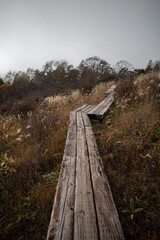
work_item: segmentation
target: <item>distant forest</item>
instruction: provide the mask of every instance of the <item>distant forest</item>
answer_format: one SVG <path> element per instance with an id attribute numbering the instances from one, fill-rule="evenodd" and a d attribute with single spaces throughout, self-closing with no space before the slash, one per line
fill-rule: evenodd
<path id="1" fill-rule="evenodd" d="M 28 68 L 26 72 L 19 72 L 17 73 L 9 71 L 4 78 L 5 79 L 0 78 L 0 113 L 6 112 L 13 107 L 13 105 L 18 100 L 26 98 L 31 97 L 37 100 L 42 97 L 53 96 L 59 93 L 69 94 L 71 90 L 76 89 L 80 89 L 84 93 L 89 93 L 94 86 L 100 83 L 104 82 L 113 81 L 111 80 L 117 81 L 123 78 L 134 79 L 137 75 L 146 73 L 154 71 L 160 71 L 160 61 L 153 62 L 150 60 L 145 69 L 134 69 L 131 64 L 124 60 L 119 61 L 113 68 L 107 61 L 96 56 L 95 57 L 91 57 L 81 61 L 78 67 L 74 68 L 73 65 L 69 65 L 66 61 L 50 61 L 46 63 L 43 67 L 41 71 Z"/>

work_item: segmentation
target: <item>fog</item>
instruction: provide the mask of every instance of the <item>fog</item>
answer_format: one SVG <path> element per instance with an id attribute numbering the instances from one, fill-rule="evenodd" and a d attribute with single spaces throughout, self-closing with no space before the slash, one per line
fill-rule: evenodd
<path id="1" fill-rule="evenodd" d="M 118 61 L 124 59 L 132 63 L 134 67 L 140 68 L 145 67 L 150 59 L 154 61 L 160 59 L 160 0 L 89 0 L 85 1 L 69 0 L 0 0 L 0 76 L 6 74 L 9 70 L 16 71 L 20 70 L 25 72 L 28 67 L 41 69 L 45 62 L 51 60 L 56 60 L 65 59 L 75 66 L 79 64 L 82 59 L 93 56 L 98 56 L 105 59 L 108 62 L 113 65 Z"/>

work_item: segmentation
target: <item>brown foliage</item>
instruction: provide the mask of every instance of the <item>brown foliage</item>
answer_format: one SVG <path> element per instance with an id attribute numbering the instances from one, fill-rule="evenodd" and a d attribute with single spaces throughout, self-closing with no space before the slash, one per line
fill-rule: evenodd
<path id="1" fill-rule="evenodd" d="M 63 156 L 64 148 L 68 125 L 70 111 L 86 103 L 96 104 L 104 98 L 104 88 L 106 92 L 109 85 L 101 84 L 93 89 L 90 95 L 83 96 L 78 90 L 67 96 L 59 96 L 46 98 L 44 102 L 36 105 L 34 111 L 26 112 L 32 108 L 29 101 L 29 107 L 24 111 L 20 111 L 19 104 L 16 109 L 16 115 L 2 116 L 0 119 L 0 173 L 1 180 L 0 187 L 1 196 L 0 194 L 0 239 L 4 240 L 13 239 L 11 240 L 23 239 L 28 240 L 33 239 L 37 240 L 41 239 L 45 239 L 50 217 L 57 182 Z M 22 114 L 17 114 L 19 112 L 27 113 L 25 118 Z M 34 106 L 35 99 L 31 102 Z M 28 105 L 26 103 L 21 106 Z"/>
<path id="2" fill-rule="evenodd" d="M 118 81 L 117 86 L 115 90 L 115 98 L 117 99 L 126 97 L 130 97 L 134 95 L 135 92 L 134 81 L 129 78 L 123 78 L 125 79 L 120 79 L 122 80 Z"/>
<path id="3" fill-rule="evenodd" d="M 35 107 L 36 103 L 36 97 L 30 96 L 24 98 L 23 99 L 18 101 L 13 104 L 11 111 L 12 113 L 18 115 L 16 114 L 21 114 L 25 116 L 29 111 L 33 111 Z"/>
<path id="4" fill-rule="evenodd" d="M 160 205 L 160 188 L 159 190 L 160 177 L 159 173 L 160 167 L 160 119 L 159 104 L 157 104 L 157 99 L 159 92 L 158 83 L 159 85 L 159 78 L 152 75 L 145 75 L 137 78 L 128 89 L 129 83 L 126 88 L 125 81 L 121 81 L 118 85 L 118 91 L 116 88 L 116 93 L 119 97 L 110 112 L 101 125 L 97 124 L 94 127 L 101 154 L 104 161 L 105 168 L 109 181 L 113 195 L 114 200 L 118 211 L 126 239 L 130 240 L 139 239 L 144 239 L 148 240 L 153 239 L 158 240 L 160 237 L 159 230 L 160 226 L 159 221 L 160 215 L 158 210 Z M 131 198 L 134 201 L 135 209 L 141 208 L 141 211 L 133 214 L 133 216 L 128 212 L 123 212 L 124 209 L 128 209 L 128 205 L 125 203 L 130 201 Z"/>
<path id="5" fill-rule="evenodd" d="M 90 81 L 83 81 L 80 86 L 80 90 L 82 94 L 89 94 L 92 90 L 94 86 L 94 83 Z"/>

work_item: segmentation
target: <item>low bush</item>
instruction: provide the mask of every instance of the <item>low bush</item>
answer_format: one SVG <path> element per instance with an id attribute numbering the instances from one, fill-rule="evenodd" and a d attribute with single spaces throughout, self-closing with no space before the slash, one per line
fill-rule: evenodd
<path id="1" fill-rule="evenodd" d="M 126 78 L 119 80 L 117 83 L 117 87 L 116 87 L 114 95 L 116 99 L 124 98 L 127 97 L 132 97 L 132 99 L 135 95 L 135 90 L 134 81 L 132 79 L 128 78 Z"/>
<path id="2" fill-rule="evenodd" d="M 11 112 L 16 115 L 20 114 L 25 116 L 29 111 L 33 111 L 35 107 L 36 103 L 36 101 L 35 103 L 36 98 L 32 96 L 30 96 L 23 98 L 24 99 L 18 101 L 14 103 L 12 107 Z"/>
<path id="3" fill-rule="evenodd" d="M 82 81 L 82 83 L 80 85 L 80 90 L 82 94 L 87 94 L 91 93 L 92 90 L 95 85 L 93 82 L 89 81 Z"/>

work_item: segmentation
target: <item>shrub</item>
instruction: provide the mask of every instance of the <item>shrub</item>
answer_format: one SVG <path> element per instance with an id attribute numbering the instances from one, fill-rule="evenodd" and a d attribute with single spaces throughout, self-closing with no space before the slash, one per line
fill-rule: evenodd
<path id="1" fill-rule="evenodd" d="M 12 104 L 11 100 L 7 100 L 9 101 L 5 101 L 5 103 L 3 103 L 0 107 L 0 112 L 1 114 L 8 113 L 9 113 L 12 107 L 13 103 Z"/>
<path id="2" fill-rule="evenodd" d="M 94 86 L 95 86 L 93 82 L 89 81 L 83 81 L 80 85 L 80 90 L 82 94 L 89 94 L 92 90 Z"/>
<path id="3" fill-rule="evenodd" d="M 22 114 L 22 115 L 26 116 L 26 115 L 29 111 L 33 111 L 35 107 L 35 97 L 29 96 L 31 97 L 25 97 L 24 99 L 17 101 L 19 102 L 14 103 L 12 107 L 11 112 L 16 115 L 18 114 Z"/>
<path id="4" fill-rule="evenodd" d="M 125 79 L 120 79 L 122 80 L 118 81 L 117 86 L 115 90 L 115 94 L 114 95 L 116 99 L 118 99 L 126 97 L 132 97 L 136 94 L 135 93 L 134 81 L 129 78 L 123 78 Z"/>

